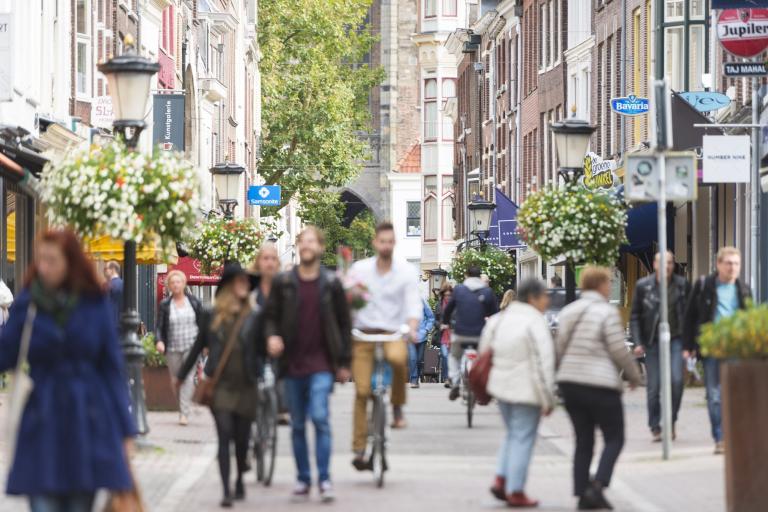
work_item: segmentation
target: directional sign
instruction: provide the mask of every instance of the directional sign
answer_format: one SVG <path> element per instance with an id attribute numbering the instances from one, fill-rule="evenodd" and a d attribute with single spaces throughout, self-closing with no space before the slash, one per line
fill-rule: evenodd
<path id="1" fill-rule="evenodd" d="M 655 202 L 659 196 L 659 164 L 657 156 L 652 152 L 627 154 L 627 175 L 625 179 L 625 201 L 630 202 Z M 694 152 L 667 152 L 665 159 L 666 181 L 666 196 L 669 201 L 692 201 L 696 199 L 697 187 L 695 156 Z"/>
<path id="2" fill-rule="evenodd" d="M 762 62 L 739 62 L 737 63 L 724 63 L 724 75 L 731 77 L 740 77 L 763 76 L 768 75 L 768 66 Z"/>
<path id="3" fill-rule="evenodd" d="M 281 187 L 274 185 L 272 186 L 250 186 L 248 190 L 248 204 L 256 206 L 281 206 Z"/>

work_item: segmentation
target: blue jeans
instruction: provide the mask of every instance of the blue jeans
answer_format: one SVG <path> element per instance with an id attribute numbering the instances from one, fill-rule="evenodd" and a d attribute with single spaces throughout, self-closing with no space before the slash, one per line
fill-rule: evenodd
<path id="1" fill-rule="evenodd" d="M 646 358 L 647 386 L 646 390 L 647 394 L 648 422 L 651 432 L 660 432 L 661 412 L 661 402 L 660 398 L 661 384 L 660 349 L 658 343 L 646 349 Z M 680 408 L 684 386 L 683 377 L 683 360 L 682 355 L 683 347 L 681 338 L 676 338 L 671 340 L 670 348 L 671 356 L 672 416 L 673 424 L 677 422 L 678 414 Z"/>
<path id="2" fill-rule="evenodd" d="M 95 496 L 93 493 L 80 493 L 68 495 L 55 495 L 33 496 L 29 497 L 31 512 L 91 512 Z"/>
<path id="3" fill-rule="evenodd" d="M 541 407 L 499 401 L 499 406 L 506 429 L 506 435 L 498 455 L 498 462 L 497 475 L 505 478 L 505 492 L 509 494 L 524 490 L 530 461 L 537 435 L 537 430 L 541 414 Z"/>
<path id="4" fill-rule="evenodd" d="M 711 430 L 713 438 L 716 442 L 722 441 L 721 393 L 720 380 L 720 360 L 706 357 L 702 359 L 704 371 L 706 391 L 707 404 L 711 426 Z"/>
<path id="5" fill-rule="evenodd" d="M 292 441 L 293 451 L 298 473 L 297 480 L 311 485 L 311 473 L 308 446 L 306 436 L 306 423 L 308 415 L 315 427 L 316 462 L 320 482 L 330 480 L 329 468 L 332 446 L 329 416 L 329 396 L 333 388 L 334 378 L 332 372 L 320 372 L 301 378 L 288 377 L 284 379 L 286 397 L 291 417 Z"/>
<path id="6" fill-rule="evenodd" d="M 441 352 L 441 377 L 443 382 L 447 381 L 448 377 L 448 362 L 450 354 L 450 349 L 449 345 L 445 344 L 441 344 L 440 348 Z"/>
<path id="7" fill-rule="evenodd" d="M 426 342 L 422 342 L 417 344 L 410 343 L 408 344 L 409 358 L 409 369 L 410 381 L 413 382 L 418 381 L 423 371 L 423 362 L 426 344 Z"/>

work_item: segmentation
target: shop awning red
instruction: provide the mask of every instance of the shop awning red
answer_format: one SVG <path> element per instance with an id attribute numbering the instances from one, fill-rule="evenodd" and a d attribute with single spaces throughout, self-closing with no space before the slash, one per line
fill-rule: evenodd
<path id="1" fill-rule="evenodd" d="M 168 265 L 168 270 L 180 270 L 187 276 L 188 285 L 214 285 L 219 281 L 219 277 L 218 273 L 211 275 L 202 274 L 200 261 L 190 257 L 180 257 L 175 265 Z"/>

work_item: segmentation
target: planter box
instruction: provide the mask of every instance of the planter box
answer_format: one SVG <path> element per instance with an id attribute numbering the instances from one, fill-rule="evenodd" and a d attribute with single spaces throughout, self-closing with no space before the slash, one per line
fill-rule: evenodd
<path id="1" fill-rule="evenodd" d="M 163 411 L 178 411 L 178 401 L 171 382 L 169 371 L 167 367 L 143 367 L 143 377 L 145 392 L 145 397 L 146 405 L 148 410 Z"/>
<path id="2" fill-rule="evenodd" d="M 723 430 L 724 434 L 727 508 L 728 512 L 761 512 L 767 510 L 768 502 L 768 432 L 768 361 L 744 361 L 723 361 L 721 369 Z"/>

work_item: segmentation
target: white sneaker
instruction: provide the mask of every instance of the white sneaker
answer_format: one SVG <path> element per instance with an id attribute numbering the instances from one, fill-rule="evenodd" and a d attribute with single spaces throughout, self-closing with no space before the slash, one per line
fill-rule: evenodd
<path id="1" fill-rule="evenodd" d="M 332 503 L 335 499 L 335 495 L 332 483 L 328 480 L 327 480 L 320 483 L 319 487 L 321 500 L 324 503 Z"/>
<path id="2" fill-rule="evenodd" d="M 310 485 L 300 481 L 298 481 L 294 486 L 291 496 L 293 502 L 303 502 L 308 500 L 310 495 Z"/>

